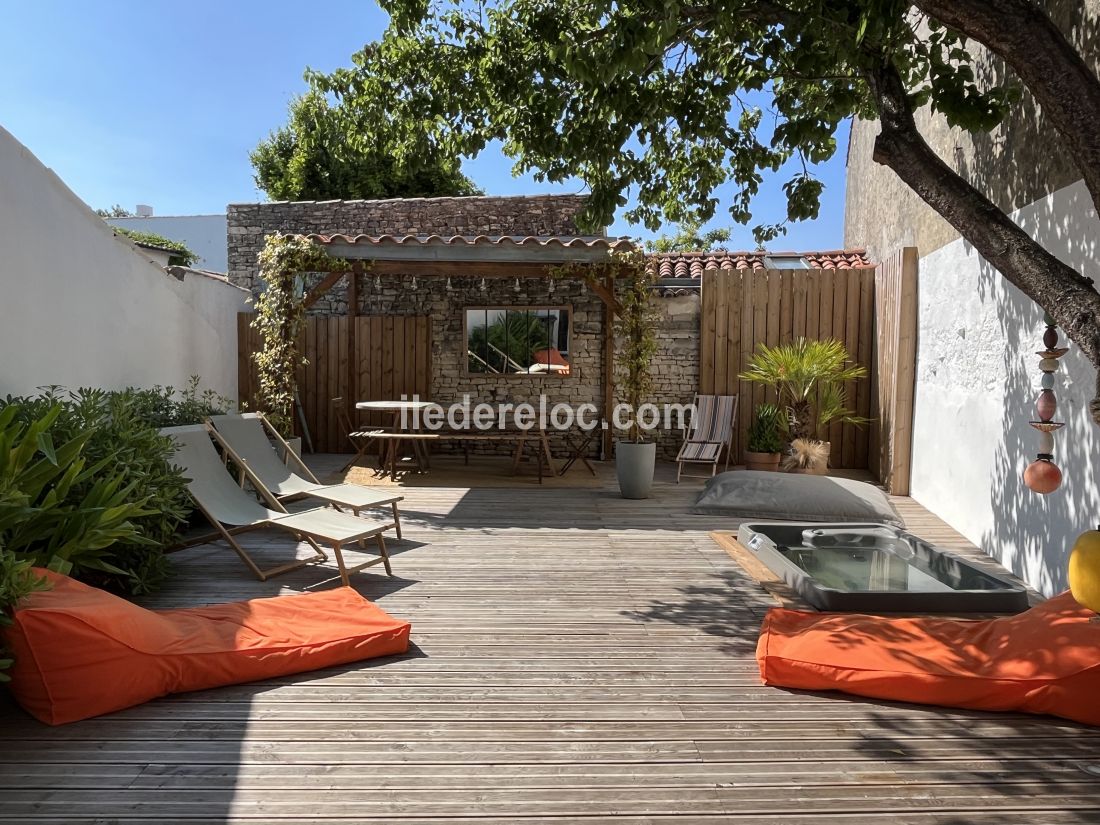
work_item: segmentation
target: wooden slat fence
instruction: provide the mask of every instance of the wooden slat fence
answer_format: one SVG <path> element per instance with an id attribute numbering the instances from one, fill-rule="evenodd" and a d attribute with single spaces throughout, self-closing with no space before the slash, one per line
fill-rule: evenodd
<path id="1" fill-rule="evenodd" d="M 844 342 L 852 361 L 873 369 L 874 335 L 873 319 L 875 271 L 869 268 L 844 270 L 746 270 L 710 269 L 703 272 L 700 323 L 700 392 L 706 394 L 740 394 L 739 417 L 735 438 L 735 463 L 742 463 L 752 413 L 756 404 L 776 401 L 774 389 L 739 380 L 737 375 L 745 370 L 758 342 L 776 345 L 800 338 L 837 338 Z M 839 468 L 867 468 L 870 451 L 870 428 L 835 424 L 816 436 L 832 441 L 832 466 Z M 866 379 L 847 386 L 849 404 L 859 415 L 870 418 L 872 406 L 871 381 Z"/>
<path id="2" fill-rule="evenodd" d="M 893 495 L 909 495 L 912 440 L 912 427 L 916 371 L 918 304 L 917 300 L 918 256 L 916 247 L 908 247 L 899 250 L 875 267 L 875 317 L 877 339 L 873 393 L 874 420 L 871 432 L 871 469 Z"/>
<path id="3" fill-rule="evenodd" d="M 431 325 L 428 316 L 309 316 L 299 346 L 308 363 L 299 369 L 298 383 L 304 414 L 315 452 L 346 452 L 348 447 L 331 408 L 331 398 L 342 397 L 353 405 L 355 401 L 400 399 L 402 395 L 429 398 L 431 390 Z M 250 408 L 254 408 L 258 382 L 252 354 L 262 347 L 260 336 L 251 326 L 252 313 L 239 313 L 238 318 L 238 397 Z M 378 416 L 357 415 L 353 407 L 350 411 L 352 420 L 363 424 L 378 425 L 390 422 Z"/>

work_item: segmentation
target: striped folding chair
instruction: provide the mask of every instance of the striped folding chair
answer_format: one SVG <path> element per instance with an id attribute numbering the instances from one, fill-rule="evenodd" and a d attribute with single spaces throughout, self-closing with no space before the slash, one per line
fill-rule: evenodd
<path id="1" fill-rule="evenodd" d="M 677 482 L 684 476 L 695 478 L 707 478 L 715 476 L 723 450 L 726 452 L 724 469 L 728 469 L 738 405 L 738 396 L 696 395 L 694 400 L 695 412 L 685 431 L 685 438 L 677 457 Z M 710 465 L 710 475 L 694 475 L 684 472 L 685 464 L 697 464 Z"/>

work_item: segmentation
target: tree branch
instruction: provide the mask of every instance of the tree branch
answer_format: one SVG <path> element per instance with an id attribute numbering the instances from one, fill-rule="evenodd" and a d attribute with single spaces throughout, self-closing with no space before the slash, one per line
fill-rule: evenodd
<path id="1" fill-rule="evenodd" d="M 1050 314 L 1070 339 L 1076 343 L 1095 366 L 1100 367 L 1100 296 L 1090 280 L 1059 260 L 1035 241 L 984 195 L 956 173 L 929 147 L 916 127 L 911 103 L 900 74 L 892 64 L 882 63 L 869 71 L 868 79 L 879 114 L 881 130 L 875 142 L 873 157 L 875 161 L 889 167 L 930 206 L 949 222 L 992 265 L 1008 280 Z M 1100 425 L 1100 391 L 1098 387 L 1097 396 L 1090 406 L 1094 419 Z"/>
<path id="2" fill-rule="evenodd" d="M 1094 202 L 1100 209 L 1100 81 L 1068 39 L 1038 4 L 1029 0 L 912 0 L 917 7 L 946 25 L 980 42 L 1010 65 L 1033 95 L 1062 138 L 1067 149 L 1082 174 Z"/>

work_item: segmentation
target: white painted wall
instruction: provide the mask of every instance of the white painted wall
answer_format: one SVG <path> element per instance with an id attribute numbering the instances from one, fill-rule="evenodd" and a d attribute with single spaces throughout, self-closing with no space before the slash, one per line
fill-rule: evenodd
<path id="1" fill-rule="evenodd" d="M 1061 488 L 1049 496 L 1036 495 L 1024 486 L 1021 473 L 1037 452 L 1038 433 L 1026 423 L 1037 417 L 1033 405 L 1039 389 L 1038 350 L 1042 349 L 1043 311 L 1010 284 L 962 239 L 921 258 L 919 280 L 919 336 L 911 495 L 1046 595 L 1064 590 L 1069 549 L 1077 534 L 1100 523 L 1100 493 L 1096 474 L 1100 468 L 1100 430 L 1091 420 L 1086 406 L 1095 393 L 1095 370 L 1072 344 L 1056 376 L 1057 417 L 1067 425 L 1055 434 L 1055 461 L 1065 474 Z M 1060 259 L 1100 282 L 1100 224 L 1085 186 L 1080 181 L 1014 214 L 1015 221 Z"/>
<path id="2" fill-rule="evenodd" d="M 199 268 L 221 273 L 228 272 L 227 255 L 227 218 L 225 214 L 206 215 L 134 217 L 130 218 L 109 218 L 108 224 L 144 232 L 151 232 L 182 243 L 199 256 L 193 265 Z"/>
<path id="3" fill-rule="evenodd" d="M 204 386 L 236 399 L 236 313 L 245 310 L 247 293 L 218 278 L 195 274 L 180 281 L 153 264 L 130 243 L 114 236 L 112 229 L 6 130 L 0 127 L 0 354 L 0 394 L 27 394 L 44 385 L 115 388 L 159 385 L 183 386 L 190 375 L 200 375 Z"/>

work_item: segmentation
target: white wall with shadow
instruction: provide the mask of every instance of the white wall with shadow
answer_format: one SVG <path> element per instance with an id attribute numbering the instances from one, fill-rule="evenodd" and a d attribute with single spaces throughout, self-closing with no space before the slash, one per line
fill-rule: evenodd
<path id="1" fill-rule="evenodd" d="M 1007 281 L 964 240 L 956 241 L 920 259 L 919 333 L 911 495 L 1047 596 L 1065 589 L 1068 552 L 1076 535 L 1100 523 L 1100 428 L 1091 421 L 1087 406 L 1096 388 L 1096 371 L 1072 343 L 1062 342 L 1071 348 L 1056 375 L 1057 417 L 1067 425 L 1055 434 L 1055 461 L 1065 474 L 1061 488 L 1046 497 L 1033 493 L 1023 483 L 1022 472 L 1037 452 L 1038 434 L 1027 422 L 1037 417 L 1034 407 L 1039 388 L 1038 356 L 1044 327 L 1042 310 Z M 1015 212 L 1014 220 L 1055 255 L 1089 277 L 1100 279 L 1100 222 L 1085 186 L 1079 181 Z"/>

